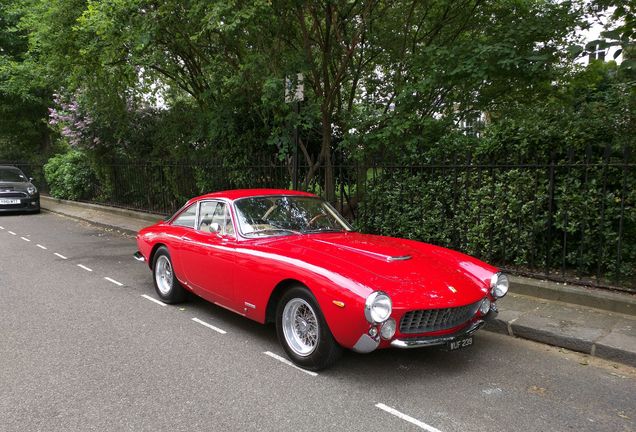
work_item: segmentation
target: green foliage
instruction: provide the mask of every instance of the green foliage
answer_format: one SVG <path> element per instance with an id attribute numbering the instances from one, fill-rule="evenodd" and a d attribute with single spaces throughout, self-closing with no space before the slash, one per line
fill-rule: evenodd
<path id="1" fill-rule="evenodd" d="M 97 181 L 96 175 L 86 155 L 79 151 L 70 151 L 70 152 L 52 157 L 44 167 L 44 172 L 46 180 L 48 184 L 50 195 L 57 198 L 73 200 L 84 200 L 92 198 L 98 194 L 95 188 Z"/>
<path id="2" fill-rule="evenodd" d="M 577 165 L 552 166 L 548 164 L 528 167 L 495 167 L 471 165 L 449 165 L 436 168 L 384 169 L 371 180 L 357 220 L 358 227 L 365 231 L 415 239 L 461 250 L 489 261 L 523 270 L 549 269 L 553 272 L 588 276 L 600 273 L 611 280 L 633 285 L 636 277 L 636 174 L 627 168 Z M 554 182 L 550 182 L 551 170 Z"/>
<path id="3" fill-rule="evenodd" d="M 503 0 L 492 2 L 473 0 L 324 0 L 307 2 L 272 0 L 210 2 L 201 0 L 0 0 L 0 159 L 36 160 L 71 147 L 85 155 L 82 171 L 100 185 L 77 194 L 79 185 L 56 187 L 64 193 L 158 211 L 176 207 L 194 194 L 235 187 L 290 186 L 294 129 L 300 131 L 301 185 L 334 201 L 337 195 L 356 194 L 364 209 L 361 224 L 368 229 L 426 239 L 519 266 L 564 267 L 626 274 L 622 267 L 633 264 L 633 201 L 621 187 L 633 190 L 631 169 L 625 176 L 610 167 L 606 177 L 595 171 L 586 175 L 569 163 L 613 163 L 635 153 L 636 97 L 632 75 L 634 2 L 593 1 L 603 10 L 615 5 L 614 19 L 604 36 L 608 44 L 623 46 L 624 65 L 594 63 L 583 69 L 572 64 L 568 46 L 575 42 L 574 30 L 582 25 L 587 1 Z M 434 166 L 554 162 L 558 180 L 549 194 L 548 176 L 524 169 L 485 170 L 429 168 Z M 303 72 L 305 95 L 298 114 L 283 98 L 285 77 Z M 375 162 L 416 167 L 405 171 L 385 168 L 367 185 L 367 168 Z M 72 170 L 60 160 L 79 156 L 76 151 L 51 161 L 56 173 Z M 372 211 L 386 192 L 397 206 L 377 209 L 380 219 Z M 354 162 L 360 167 L 340 176 L 336 165 Z M 603 212 L 601 220 L 584 212 L 589 205 Z M 559 239 L 565 236 L 566 257 L 559 257 Z M 599 241 L 607 251 L 594 256 Z M 53 174 L 53 182 L 72 178 Z M 456 189 L 452 201 L 443 195 Z"/>
<path id="4" fill-rule="evenodd" d="M 25 13 L 15 1 L 0 0 L 0 160 L 16 160 L 36 162 L 42 162 L 50 149 L 49 132 L 46 125 L 42 120 L 47 114 L 48 97 L 50 90 L 44 70 L 29 53 L 28 34 L 20 25 Z"/>

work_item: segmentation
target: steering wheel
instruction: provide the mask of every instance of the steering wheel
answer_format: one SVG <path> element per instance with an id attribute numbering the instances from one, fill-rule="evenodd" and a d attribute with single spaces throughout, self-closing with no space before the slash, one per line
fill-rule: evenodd
<path id="1" fill-rule="evenodd" d="M 322 218 L 325 218 L 327 215 L 323 213 L 320 213 L 312 218 L 308 223 L 307 226 L 310 227 L 315 224 L 315 222 Z"/>

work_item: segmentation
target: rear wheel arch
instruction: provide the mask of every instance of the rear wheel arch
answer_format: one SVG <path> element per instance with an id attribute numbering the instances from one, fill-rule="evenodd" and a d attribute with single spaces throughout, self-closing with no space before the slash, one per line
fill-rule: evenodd
<path id="1" fill-rule="evenodd" d="M 164 247 L 168 249 L 167 245 L 162 243 L 158 243 L 153 246 L 153 247 L 149 255 L 147 262 L 150 268 L 152 269 L 154 258 L 156 253 L 159 248 Z"/>

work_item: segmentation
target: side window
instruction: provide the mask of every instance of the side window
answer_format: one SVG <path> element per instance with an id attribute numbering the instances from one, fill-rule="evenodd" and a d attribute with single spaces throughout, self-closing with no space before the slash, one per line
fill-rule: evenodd
<path id="1" fill-rule="evenodd" d="M 219 223 L 213 218 L 216 212 L 217 207 L 221 206 L 224 204 L 214 201 L 206 201 L 201 203 L 200 211 L 199 216 L 199 230 L 206 232 L 211 232 L 211 225 L 215 222 Z"/>
<path id="2" fill-rule="evenodd" d="M 196 214 L 196 209 L 197 203 L 194 203 L 180 214 L 172 223 L 172 225 L 179 226 L 194 228 L 195 224 Z"/>
<path id="3" fill-rule="evenodd" d="M 234 235 L 234 230 L 231 219 L 228 206 L 225 203 L 212 201 L 208 201 L 201 204 L 199 222 L 199 230 L 206 232 L 215 232 L 212 228 L 212 224 L 218 224 L 219 230 L 219 234 L 224 235 Z"/>

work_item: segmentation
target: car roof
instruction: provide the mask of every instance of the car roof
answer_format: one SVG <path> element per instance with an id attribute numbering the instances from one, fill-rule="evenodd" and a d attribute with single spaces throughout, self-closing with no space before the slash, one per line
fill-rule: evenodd
<path id="1" fill-rule="evenodd" d="M 317 197 L 314 194 L 302 191 L 283 189 L 238 189 L 234 190 L 229 190 L 210 193 L 196 197 L 188 202 L 193 202 L 202 199 L 207 199 L 222 198 L 230 200 L 236 200 L 242 198 L 261 196 L 266 196 L 289 195 L 302 196 Z"/>
<path id="2" fill-rule="evenodd" d="M 20 169 L 14 166 L 6 165 L 0 165 L 0 169 L 7 169 L 17 171 L 21 171 Z"/>

